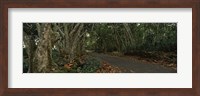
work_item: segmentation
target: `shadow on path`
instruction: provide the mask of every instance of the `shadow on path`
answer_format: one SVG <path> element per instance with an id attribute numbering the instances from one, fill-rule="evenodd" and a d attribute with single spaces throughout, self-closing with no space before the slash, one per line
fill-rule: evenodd
<path id="1" fill-rule="evenodd" d="M 125 57 L 121 57 L 113 56 L 107 54 L 91 53 L 91 55 L 96 57 L 99 58 L 99 59 L 107 62 L 114 66 L 124 69 L 126 70 L 122 70 L 122 73 L 177 73 L 177 71 L 173 69 L 165 67 L 161 65 L 157 64 L 147 64 L 141 61 L 137 61 L 130 58 Z"/>

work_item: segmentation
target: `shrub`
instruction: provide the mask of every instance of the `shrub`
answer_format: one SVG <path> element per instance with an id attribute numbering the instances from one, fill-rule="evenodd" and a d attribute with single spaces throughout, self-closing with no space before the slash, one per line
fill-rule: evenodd
<path id="1" fill-rule="evenodd" d="M 95 58 L 91 57 L 87 57 L 89 58 L 86 58 L 86 60 L 84 64 L 83 63 L 82 67 L 78 67 L 78 71 L 82 73 L 93 73 L 97 71 L 98 68 L 99 70 L 100 66 L 100 61 Z"/>
<path id="2" fill-rule="evenodd" d="M 73 61 L 73 65 L 69 68 L 65 68 L 67 67 L 63 68 L 66 70 L 62 72 L 73 73 L 94 73 L 100 68 L 100 64 L 101 65 L 99 60 L 93 57 L 85 57 L 85 58 L 81 60 L 81 61 L 77 59 L 77 61 L 76 59 L 74 63 Z"/>

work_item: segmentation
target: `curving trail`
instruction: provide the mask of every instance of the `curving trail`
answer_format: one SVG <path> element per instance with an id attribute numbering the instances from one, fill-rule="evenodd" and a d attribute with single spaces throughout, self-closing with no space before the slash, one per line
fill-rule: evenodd
<path id="1" fill-rule="evenodd" d="M 151 64 L 149 63 L 147 64 L 143 62 L 138 60 L 134 60 L 130 58 L 124 57 L 110 56 L 112 55 L 104 54 L 92 53 L 91 55 L 96 57 L 111 64 L 111 65 L 121 68 L 122 70 L 123 68 L 122 73 L 177 73 L 177 71 L 173 69 L 165 67 L 161 65 L 157 64 Z"/>

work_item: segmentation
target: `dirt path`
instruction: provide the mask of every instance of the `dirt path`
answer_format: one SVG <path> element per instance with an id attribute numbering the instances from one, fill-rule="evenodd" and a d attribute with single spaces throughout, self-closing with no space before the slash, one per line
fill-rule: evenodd
<path id="1" fill-rule="evenodd" d="M 134 60 L 126 57 L 121 57 L 113 56 L 105 54 L 102 54 L 92 53 L 92 55 L 100 59 L 101 60 L 105 61 L 111 64 L 112 65 L 116 66 L 123 69 L 123 71 L 122 69 L 123 73 L 176 73 L 176 70 L 164 67 L 164 66 L 157 64 L 147 64 L 143 62 L 138 60 Z"/>

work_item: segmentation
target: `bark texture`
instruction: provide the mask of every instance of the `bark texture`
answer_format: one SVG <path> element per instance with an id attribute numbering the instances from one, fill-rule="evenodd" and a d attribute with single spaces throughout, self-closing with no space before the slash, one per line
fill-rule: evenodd
<path id="1" fill-rule="evenodd" d="M 40 35 L 39 39 L 40 38 L 35 54 L 35 58 L 34 62 L 35 64 L 33 72 L 46 72 L 48 66 L 51 65 L 51 51 L 52 47 L 51 40 L 51 24 L 44 24 L 44 27 L 40 27 L 43 29 L 43 33 L 42 31 Z"/>

